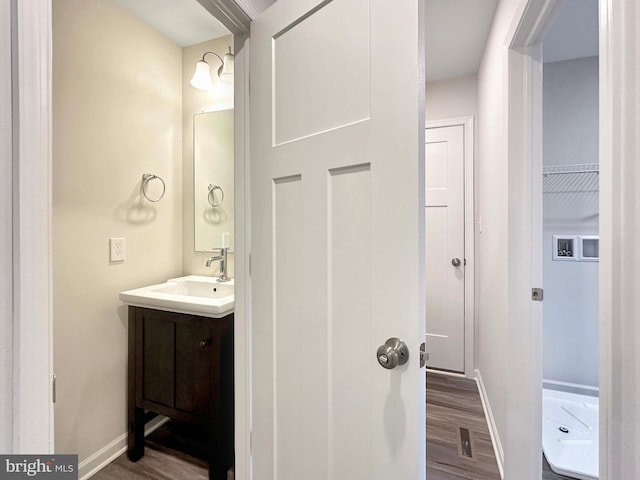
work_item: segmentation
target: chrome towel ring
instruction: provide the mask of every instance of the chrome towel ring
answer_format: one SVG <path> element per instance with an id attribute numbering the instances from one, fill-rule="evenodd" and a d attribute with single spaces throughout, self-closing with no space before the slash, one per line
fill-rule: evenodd
<path id="1" fill-rule="evenodd" d="M 157 202 L 161 200 L 164 196 L 166 190 L 166 186 L 164 180 L 160 177 L 154 174 L 145 173 L 142 177 L 142 185 L 141 189 L 143 194 L 145 198 L 151 202 Z M 162 183 L 162 191 L 160 195 L 156 198 L 150 198 L 147 193 L 147 190 L 149 182 L 156 179 Z"/>
<path id="2" fill-rule="evenodd" d="M 224 192 L 221 186 L 217 185 L 209 184 L 208 187 L 208 200 L 209 204 L 213 207 L 217 207 L 221 206 L 224 200 Z M 214 192 L 219 189 L 221 196 L 219 203 L 215 201 L 215 196 Z"/>

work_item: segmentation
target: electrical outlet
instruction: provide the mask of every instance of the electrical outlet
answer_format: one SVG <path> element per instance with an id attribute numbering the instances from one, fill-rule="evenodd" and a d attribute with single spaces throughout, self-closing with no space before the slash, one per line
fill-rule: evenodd
<path id="1" fill-rule="evenodd" d="M 123 262 L 126 258 L 126 247 L 125 238 L 110 238 L 110 262 Z"/>

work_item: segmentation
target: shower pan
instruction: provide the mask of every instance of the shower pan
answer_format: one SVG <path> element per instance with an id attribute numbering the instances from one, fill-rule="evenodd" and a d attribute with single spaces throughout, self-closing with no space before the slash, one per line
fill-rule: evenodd
<path id="1" fill-rule="evenodd" d="M 598 421 L 599 399 L 595 397 L 554 390 L 543 389 L 543 451 L 551 468 L 555 473 L 582 480 L 597 480 L 599 463 L 599 425 Z"/>

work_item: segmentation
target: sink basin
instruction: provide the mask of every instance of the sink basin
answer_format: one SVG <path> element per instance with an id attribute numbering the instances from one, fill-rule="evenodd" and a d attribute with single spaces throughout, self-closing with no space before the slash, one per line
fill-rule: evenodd
<path id="1" fill-rule="evenodd" d="M 234 308 L 234 284 L 233 280 L 223 283 L 217 282 L 216 278 L 192 275 L 168 280 L 167 282 L 122 292 L 119 296 L 120 300 L 129 305 L 168 311 L 218 318 L 222 317 L 232 312 Z"/>

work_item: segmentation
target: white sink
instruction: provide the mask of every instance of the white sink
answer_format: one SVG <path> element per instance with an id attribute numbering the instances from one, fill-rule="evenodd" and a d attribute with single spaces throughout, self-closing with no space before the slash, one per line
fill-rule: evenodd
<path id="1" fill-rule="evenodd" d="M 127 291 L 121 292 L 119 296 L 120 300 L 129 305 L 168 311 L 218 318 L 225 316 L 234 310 L 234 284 L 233 280 L 223 283 L 217 282 L 216 278 L 192 275 L 168 280 L 167 282 Z"/>

